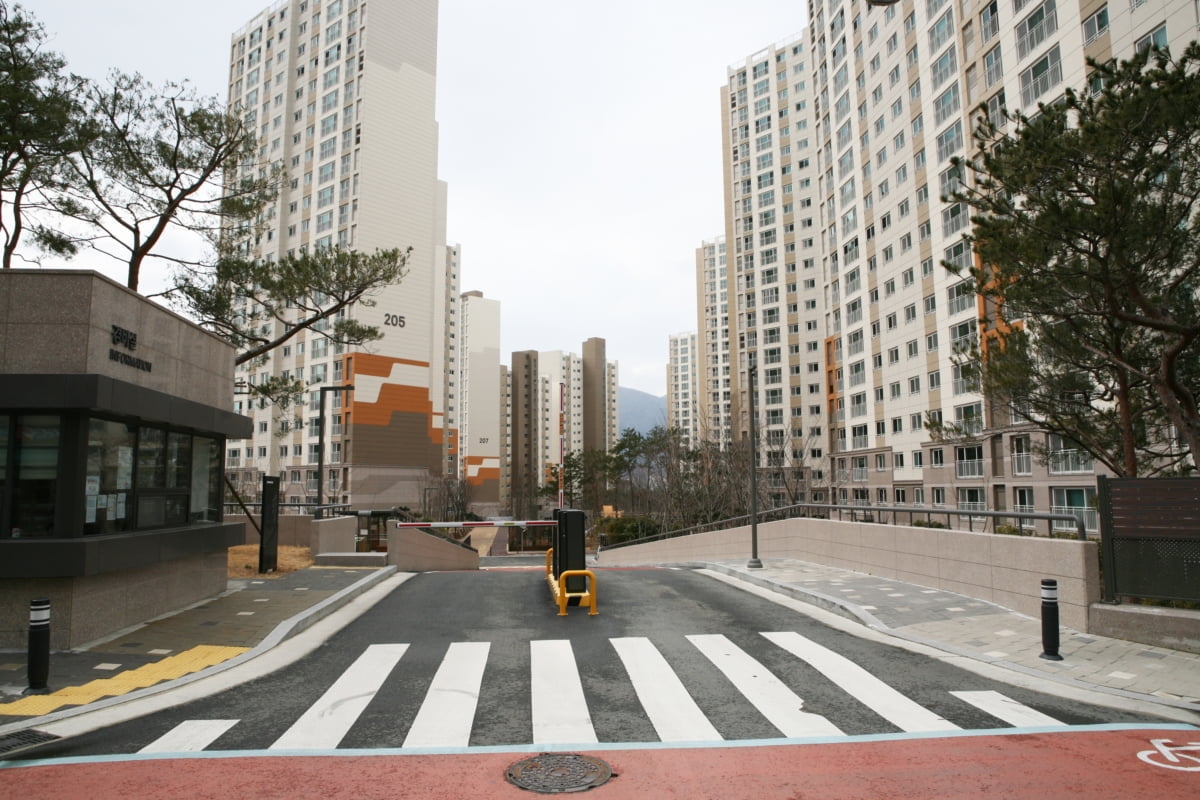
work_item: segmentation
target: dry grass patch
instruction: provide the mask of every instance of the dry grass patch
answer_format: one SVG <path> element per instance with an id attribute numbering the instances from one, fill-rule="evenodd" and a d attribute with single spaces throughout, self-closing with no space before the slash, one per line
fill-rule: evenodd
<path id="1" fill-rule="evenodd" d="M 257 577 L 271 579 L 293 571 L 311 566 L 313 559 L 310 548 L 294 546 L 279 546 L 277 556 L 277 568 L 276 572 L 259 575 L 258 571 L 259 545 L 242 545 L 228 548 L 228 577 L 233 578 Z"/>

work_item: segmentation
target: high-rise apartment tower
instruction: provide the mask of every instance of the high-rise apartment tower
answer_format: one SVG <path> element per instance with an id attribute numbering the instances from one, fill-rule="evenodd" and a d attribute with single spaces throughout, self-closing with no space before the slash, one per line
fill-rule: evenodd
<path id="1" fill-rule="evenodd" d="M 255 419 L 255 438 L 229 446 L 230 468 L 251 495 L 261 474 L 283 475 L 282 494 L 290 501 L 314 502 L 320 480 L 326 502 L 349 502 L 360 508 L 420 505 L 422 488 L 456 469 L 458 450 L 447 402 L 456 365 L 454 307 L 458 301 L 458 253 L 445 245 L 445 187 L 437 178 L 437 129 L 435 107 L 438 2 L 434 0 L 296 0 L 286 0 L 266 8 L 233 35 L 230 50 L 229 106 L 258 130 L 263 160 L 279 165 L 287 174 L 277 200 L 265 213 L 263 235 L 243 243 L 244 254 L 269 262 L 286 255 L 335 246 L 369 253 L 381 248 L 413 248 L 405 277 L 346 313 L 381 330 L 383 339 L 348 351 L 328 341 L 319 331 L 304 331 L 270 354 L 265 363 L 240 367 L 238 378 L 251 383 L 271 375 L 301 378 L 310 384 L 306 405 L 285 410 L 243 400 L 239 410 Z M 317 416 L 322 394 L 330 411 L 322 427 Z M 325 475 L 315 473 L 319 460 L 327 466 Z"/>

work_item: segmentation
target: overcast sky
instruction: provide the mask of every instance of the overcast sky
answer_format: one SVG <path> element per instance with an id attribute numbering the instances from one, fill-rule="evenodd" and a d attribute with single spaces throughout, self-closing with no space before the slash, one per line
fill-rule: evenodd
<path id="1" fill-rule="evenodd" d="M 665 395 L 669 334 L 695 330 L 694 251 L 701 241 L 723 233 L 719 93 L 728 66 L 801 30 L 806 16 L 799 0 L 607 0 L 441 0 L 438 68 L 439 174 L 449 185 L 448 239 L 462 246 L 461 287 L 501 301 L 503 361 L 516 349 L 581 351 L 582 342 L 593 335 L 606 339 L 608 358 L 620 362 L 620 385 Z M 243 0 L 28 0 L 22 4 L 47 26 L 51 48 L 65 55 L 73 72 L 98 79 L 113 66 L 159 81 L 188 79 L 204 93 L 226 98 L 228 46 L 232 33 L 270 3 Z"/>

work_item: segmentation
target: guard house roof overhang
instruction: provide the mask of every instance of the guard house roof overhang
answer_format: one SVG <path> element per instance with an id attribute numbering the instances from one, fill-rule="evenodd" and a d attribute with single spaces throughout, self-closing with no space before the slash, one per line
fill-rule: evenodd
<path id="1" fill-rule="evenodd" d="M 102 414 L 110 414 L 217 434 L 234 439 L 247 438 L 253 434 L 253 421 L 245 416 L 104 376 L 93 374 L 45 374 L 15 375 L 9 374 L 0 383 L 0 410 L 19 409 L 28 411 L 77 409 Z"/>

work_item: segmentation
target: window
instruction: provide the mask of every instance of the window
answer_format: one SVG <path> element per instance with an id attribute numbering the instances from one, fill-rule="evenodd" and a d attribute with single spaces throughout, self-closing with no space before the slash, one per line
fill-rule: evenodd
<path id="1" fill-rule="evenodd" d="M 974 305 L 974 295 L 971 284 L 966 281 L 964 281 L 947 288 L 949 313 L 952 315 L 971 309 Z"/>
<path id="2" fill-rule="evenodd" d="M 967 269 L 972 265 L 971 247 L 969 242 L 965 240 L 960 240 L 944 250 L 944 259 L 954 270 L 959 271 Z"/>
<path id="3" fill-rule="evenodd" d="M 988 5 L 984 7 L 980 15 L 981 41 L 986 42 L 998 34 L 999 29 L 998 0 L 993 0 Z"/>
<path id="4" fill-rule="evenodd" d="M 957 67 L 955 47 L 952 45 L 948 50 L 933 63 L 932 71 L 933 85 L 935 89 L 939 87 L 954 75 Z"/>
<path id="5" fill-rule="evenodd" d="M 971 319 L 950 327 L 950 336 L 951 344 L 955 351 L 959 352 L 971 349 L 976 343 L 977 324 L 975 319 Z"/>
<path id="6" fill-rule="evenodd" d="M 1003 75 L 1003 69 L 1000 44 L 984 54 L 985 80 L 985 86 L 990 87 L 1002 79 Z"/>
<path id="7" fill-rule="evenodd" d="M 968 215 L 964 203 L 955 203 L 942 210 L 943 235 L 948 236 L 958 231 L 967 225 Z"/>
<path id="8" fill-rule="evenodd" d="M 1059 49 L 1057 45 L 1044 56 L 1035 62 L 1020 74 L 1021 103 L 1025 106 L 1032 106 L 1036 100 L 1062 81 L 1062 70 Z"/>
<path id="9" fill-rule="evenodd" d="M 1057 30 L 1057 19 L 1054 0 L 1046 0 L 1027 16 L 1019 22 L 1016 29 L 1018 57 L 1022 59 L 1028 55 Z"/>
<path id="10" fill-rule="evenodd" d="M 953 9 L 948 9 L 933 25 L 929 31 L 929 44 L 931 53 L 937 52 L 951 37 L 954 32 Z"/>
<path id="11" fill-rule="evenodd" d="M 958 82 L 956 80 L 948 89 L 936 98 L 934 102 L 935 118 L 935 124 L 940 125 L 948 119 L 960 109 L 960 95 Z"/>
<path id="12" fill-rule="evenodd" d="M 1152 48 L 1162 50 L 1166 49 L 1168 45 L 1167 33 L 1165 25 L 1161 25 L 1152 33 L 1137 40 L 1134 46 L 1135 52 L 1140 54 Z"/>
<path id="13" fill-rule="evenodd" d="M 1089 17 L 1083 21 L 1083 29 L 1085 45 L 1089 44 L 1094 41 L 1100 36 L 1108 32 L 1109 24 L 1107 6 L 1104 6 Z"/>
<path id="14" fill-rule="evenodd" d="M 947 159 L 956 152 L 963 147 L 963 138 L 961 121 L 955 123 L 937 135 L 936 143 L 937 151 L 939 161 Z"/>

